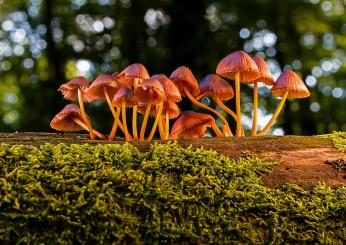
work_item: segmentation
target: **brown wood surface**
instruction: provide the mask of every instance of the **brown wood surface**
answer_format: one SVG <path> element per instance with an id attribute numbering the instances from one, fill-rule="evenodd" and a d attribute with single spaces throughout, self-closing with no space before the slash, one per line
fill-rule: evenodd
<path id="1" fill-rule="evenodd" d="M 309 188 L 319 183 L 325 183 L 333 187 L 337 187 L 346 184 L 346 174 L 344 170 L 337 170 L 330 165 L 325 163 L 325 161 L 334 161 L 338 159 L 346 160 L 346 154 L 336 150 L 333 146 L 330 140 L 316 137 L 300 136 L 268 136 L 264 137 L 255 137 L 207 138 L 188 141 L 183 139 L 177 142 L 184 147 L 192 146 L 194 148 L 202 147 L 205 149 L 213 149 L 222 154 L 235 158 L 242 156 L 254 155 L 266 160 L 278 162 L 278 164 L 271 173 L 263 177 L 264 184 L 274 188 L 280 186 L 285 183 L 294 183 L 300 186 Z M 25 144 L 37 146 L 47 143 L 58 144 L 58 143 L 73 144 L 97 144 L 124 143 L 124 140 L 119 138 L 112 142 L 108 141 L 89 140 L 87 134 L 51 133 L 40 133 L 19 132 L 15 133 L 0 133 L 0 142 L 10 144 Z M 142 151 L 146 151 L 152 142 L 130 142 Z"/>

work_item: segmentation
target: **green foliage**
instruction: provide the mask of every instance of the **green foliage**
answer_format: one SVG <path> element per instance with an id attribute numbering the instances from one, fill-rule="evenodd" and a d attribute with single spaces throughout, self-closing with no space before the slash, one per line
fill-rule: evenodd
<path id="1" fill-rule="evenodd" d="M 61 243 L 65 244 L 82 243 L 144 243 L 151 244 L 155 242 L 192 243 L 233 243 L 238 242 L 254 244 L 320 243 L 341 244 L 346 241 L 346 186 L 335 190 L 321 184 L 310 190 L 305 190 L 293 185 L 288 185 L 280 189 L 270 189 L 262 185 L 260 177 L 271 170 L 274 164 L 252 157 L 232 160 L 213 151 L 201 149 L 194 150 L 190 148 L 185 149 L 174 143 L 152 145 L 146 153 L 141 153 L 132 145 L 126 143 L 122 145 L 115 144 L 91 146 L 87 145 L 55 145 L 47 144 L 40 147 L 0 145 L 0 242 L 5 243 Z"/>
<path id="2" fill-rule="evenodd" d="M 343 152 L 345 152 L 346 150 L 346 132 L 335 132 L 331 134 L 327 134 L 319 136 L 320 137 L 324 138 L 331 139 L 335 148 Z"/>

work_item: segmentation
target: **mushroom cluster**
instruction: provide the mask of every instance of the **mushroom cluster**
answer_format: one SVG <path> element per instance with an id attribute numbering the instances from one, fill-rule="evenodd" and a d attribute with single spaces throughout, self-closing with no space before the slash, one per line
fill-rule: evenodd
<path id="1" fill-rule="evenodd" d="M 308 97 L 310 93 L 298 75 L 292 71 L 284 71 L 275 82 L 267 63 L 259 56 L 252 57 L 243 51 L 234 51 L 221 60 L 216 69 L 216 74 L 209 74 L 199 83 L 189 68 L 185 66 L 180 66 L 168 77 L 162 73 L 150 76 L 146 68 L 141 64 L 137 63 L 130 65 L 120 72 L 116 72 L 111 75 L 99 75 L 90 85 L 85 77 L 77 77 L 66 83 L 61 85 L 59 89 L 65 99 L 78 102 L 79 106 L 75 104 L 69 104 L 53 118 L 50 125 L 53 129 L 61 131 L 74 131 L 85 130 L 89 132 L 91 139 L 114 140 L 119 127 L 127 141 L 136 140 L 145 140 L 150 141 L 158 130 L 161 139 L 192 139 L 204 137 L 206 130 L 210 127 L 217 137 L 246 136 L 242 125 L 241 116 L 240 83 L 253 84 L 253 120 L 251 136 L 262 136 L 266 134 L 274 123 L 284 105 L 287 98 L 301 98 Z M 106 136 L 92 128 L 90 117 L 86 114 L 83 103 L 91 102 L 95 100 L 106 100 L 114 119 L 110 134 Z M 259 81 L 271 87 L 271 92 L 273 96 L 282 98 L 273 115 L 267 124 L 261 131 L 257 132 L 258 86 Z M 218 126 L 212 115 L 190 111 L 181 112 L 177 103 L 181 101 L 182 97 L 186 97 L 195 105 L 210 112 L 221 120 L 222 125 Z M 229 114 L 236 124 L 236 131 L 233 133 L 226 118 L 217 110 L 200 102 L 203 97 L 211 97 L 219 108 Z M 233 111 L 223 103 L 233 98 L 235 95 L 236 111 Z M 126 114 L 127 109 L 132 107 L 132 125 L 128 128 Z M 154 122 L 147 137 L 145 136 L 149 117 L 155 117 Z M 138 128 L 137 119 L 138 113 L 143 114 L 142 124 Z M 225 79 L 235 80 L 235 92 L 230 84 Z M 176 119 L 174 125 L 170 128 L 171 119 Z"/>

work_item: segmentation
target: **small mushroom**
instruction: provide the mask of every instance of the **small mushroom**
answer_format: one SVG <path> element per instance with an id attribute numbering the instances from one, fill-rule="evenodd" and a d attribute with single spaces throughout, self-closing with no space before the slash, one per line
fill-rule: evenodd
<path id="1" fill-rule="evenodd" d="M 237 117 L 235 113 L 229 108 L 224 104 L 221 102 L 223 101 L 232 99 L 234 96 L 234 94 L 232 86 L 226 81 L 217 75 L 213 74 L 208 74 L 202 81 L 199 86 L 200 88 L 200 94 L 197 99 L 204 97 L 212 97 L 218 106 L 229 114 L 237 121 Z M 231 131 L 231 136 L 233 135 Z M 229 127 L 228 123 L 227 126 Z"/>
<path id="2" fill-rule="evenodd" d="M 257 65 L 249 55 L 243 51 L 236 51 L 231 53 L 222 59 L 218 64 L 216 70 L 216 74 L 221 76 L 235 81 L 236 103 L 237 125 L 236 136 L 241 136 L 242 124 L 241 118 L 240 95 L 240 82 L 249 83 L 259 77 Z"/>
<path id="3" fill-rule="evenodd" d="M 51 128 L 52 128 L 59 131 L 77 131 L 84 130 L 88 131 L 88 128 L 83 119 L 81 113 L 80 109 L 77 105 L 73 104 L 68 104 L 53 118 L 50 124 Z M 102 139 L 106 139 L 106 137 L 96 130 L 93 130 L 93 132 L 98 138 Z"/>
<path id="4" fill-rule="evenodd" d="M 144 80 L 150 78 L 149 74 L 147 70 L 143 65 L 138 63 L 134 63 L 126 67 L 121 73 L 116 76 L 116 80 L 117 78 L 121 81 L 132 87 L 135 94 L 136 94 L 138 85 L 139 84 Z M 138 139 L 137 126 L 137 106 L 136 104 L 133 108 L 132 126 L 133 136 L 135 140 Z"/>
<path id="5" fill-rule="evenodd" d="M 114 118 L 114 122 L 113 124 L 119 125 L 120 128 L 124 133 L 126 136 L 124 126 L 119 120 L 120 108 L 117 108 L 117 111 L 115 111 L 111 100 L 117 92 L 119 90 L 120 86 L 116 80 L 110 75 L 100 75 L 95 79 L 89 87 L 86 92 L 87 96 L 90 101 L 97 100 L 106 100 Z M 109 138 L 109 140 L 113 140 L 114 135 L 113 138 Z"/>
<path id="6" fill-rule="evenodd" d="M 146 128 L 147 122 L 152 105 L 157 105 L 157 116 L 151 131 L 147 139 L 149 142 L 153 136 L 161 116 L 163 106 L 163 102 L 167 99 L 166 98 L 165 92 L 160 82 L 156 79 L 151 78 L 144 81 L 138 85 L 137 90 L 135 94 L 140 102 L 147 104 L 147 108 L 144 117 L 140 133 L 140 141 L 144 140 L 144 136 Z"/>
<path id="7" fill-rule="evenodd" d="M 87 126 L 90 135 L 90 139 L 95 139 L 95 138 L 90 121 L 87 118 L 87 116 L 85 112 L 84 105 L 83 101 L 88 101 L 88 98 L 86 94 L 86 91 L 89 86 L 88 80 L 84 77 L 80 76 L 74 78 L 68 82 L 64 84 L 61 85 L 58 90 L 62 93 L 64 98 L 68 100 L 74 101 L 78 100 L 83 120 Z"/>
<path id="8" fill-rule="evenodd" d="M 270 120 L 264 128 L 257 135 L 262 136 L 266 134 L 275 121 L 284 105 L 287 98 L 302 98 L 309 97 L 310 93 L 304 83 L 296 73 L 290 70 L 283 72 L 278 78 L 272 87 L 271 92 L 273 96 L 282 97 L 280 102 L 275 112 Z"/>
<path id="9" fill-rule="evenodd" d="M 131 87 L 127 85 L 123 85 L 117 92 L 113 97 L 112 104 L 114 106 L 118 108 L 121 108 L 122 114 L 122 119 L 124 127 L 124 131 L 125 135 L 127 141 L 131 140 L 131 136 L 128 132 L 126 118 L 126 108 L 129 107 L 133 107 L 137 105 L 138 101 L 136 97 L 134 95 L 133 91 Z M 114 138 L 115 133 L 117 125 L 118 124 L 113 124 L 112 130 L 110 136 L 110 137 Z"/>
<path id="10" fill-rule="evenodd" d="M 253 92 L 254 96 L 253 119 L 252 129 L 251 136 L 256 136 L 257 132 L 257 120 L 258 100 L 258 82 L 261 82 L 267 85 L 272 86 L 274 83 L 274 79 L 271 72 L 269 67 L 263 59 L 259 56 L 254 56 L 253 59 L 257 65 L 259 72 L 259 76 L 258 78 L 254 80 L 254 85 Z"/>
<path id="11" fill-rule="evenodd" d="M 180 116 L 175 122 L 172 128 L 170 135 L 170 139 L 195 139 L 203 137 L 207 128 L 211 127 L 218 137 L 222 137 L 222 133 L 216 125 L 215 120 L 212 116 L 207 114 L 199 113 L 192 111 L 184 111 Z"/>
<path id="12" fill-rule="evenodd" d="M 196 97 L 199 95 L 200 91 L 197 80 L 196 79 L 193 74 L 189 68 L 184 66 L 181 66 L 174 70 L 171 75 L 170 78 L 175 84 L 178 88 L 180 92 L 183 97 L 186 96 L 190 99 L 190 101 L 199 107 L 210 111 L 217 115 L 223 122 L 227 127 L 227 131 L 230 133 L 232 132 L 228 126 L 227 120 L 216 110 L 208 106 L 203 104 L 197 100 L 196 100 L 195 96 Z"/>

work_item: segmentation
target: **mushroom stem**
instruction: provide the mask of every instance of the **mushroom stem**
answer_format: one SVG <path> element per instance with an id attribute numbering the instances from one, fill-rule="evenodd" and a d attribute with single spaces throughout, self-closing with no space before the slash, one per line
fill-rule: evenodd
<path id="1" fill-rule="evenodd" d="M 82 95 L 82 92 L 80 88 L 78 88 L 78 100 L 80 108 L 82 118 L 86 125 L 88 129 L 87 131 L 88 131 L 90 135 L 90 139 L 95 139 L 95 137 L 91 124 L 87 118 L 85 111 L 84 106 Z"/>
<path id="2" fill-rule="evenodd" d="M 133 108 L 132 122 L 132 126 L 133 138 L 136 140 L 138 140 L 137 123 L 137 106 L 136 104 Z M 138 78 L 135 78 L 134 81 L 134 93 L 136 94 L 138 83 L 140 82 Z"/>
<path id="3" fill-rule="evenodd" d="M 109 140 L 112 141 L 114 139 L 117 129 L 117 128 L 119 124 L 119 119 L 121 108 L 122 107 L 117 107 L 116 114 L 116 121 L 115 119 L 109 136 Z"/>
<path id="4" fill-rule="evenodd" d="M 236 136 L 241 136 L 241 130 L 242 126 L 241 115 L 240 96 L 240 73 L 238 72 L 236 72 L 235 77 L 235 89 L 236 95 L 235 93 L 236 101 L 236 107 L 237 123 Z"/>
<path id="5" fill-rule="evenodd" d="M 77 118 L 73 118 L 73 121 L 83 128 L 87 131 L 88 131 L 88 128 L 86 124 L 82 121 Z M 101 133 L 96 130 L 93 129 L 93 133 L 99 138 L 103 140 L 106 140 L 106 137 Z"/>
<path id="6" fill-rule="evenodd" d="M 158 122 L 159 129 L 160 137 L 162 140 L 165 139 L 166 133 L 163 126 L 164 124 L 164 119 L 165 118 L 161 117 L 159 123 Z"/>
<path id="7" fill-rule="evenodd" d="M 254 95 L 253 100 L 253 118 L 252 129 L 251 136 L 256 136 L 257 132 L 257 120 L 258 102 L 258 87 L 257 82 L 254 82 L 253 95 Z"/>
<path id="8" fill-rule="evenodd" d="M 186 87 L 183 87 L 183 89 L 188 98 L 196 105 L 200 107 L 210 111 L 217 115 L 223 122 L 227 127 L 228 132 L 229 130 L 230 135 L 233 135 L 230 129 L 229 124 L 228 124 L 226 119 L 217 111 L 208 106 L 203 104 L 194 98 L 191 94 Z"/>
<path id="9" fill-rule="evenodd" d="M 223 135 L 222 133 L 215 123 L 212 123 L 211 126 L 213 130 L 217 136 L 218 137 L 220 138 L 224 136 Z"/>
<path id="10" fill-rule="evenodd" d="M 109 95 L 105 87 L 103 87 L 104 94 L 109 107 L 111 111 L 114 118 L 113 128 L 117 120 L 117 125 L 119 125 L 119 127 L 123 132 L 126 136 L 125 129 L 125 127 L 124 126 L 119 119 L 119 117 L 115 111 L 113 106 L 112 105 Z M 115 132 L 114 133 L 115 135 Z"/>
<path id="11" fill-rule="evenodd" d="M 152 141 L 151 140 L 153 137 L 157 127 L 159 121 L 161 117 L 163 107 L 163 103 L 161 102 L 158 106 L 158 111 L 156 119 L 154 123 L 151 131 L 147 139 L 148 141 Z"/>
<path id="12" fill-rule="evenodd" d="M 285 92 L 275 112 L 270 120 L 264 128 L 256 135 L 261 136 L 262 136 L 266 134 L 275 121 L 284 105 L 289 93 L 290 92 L 286 91 Z"/>
<path id="13" fill-rule="evenodd" d="M 229 108 L 224 104 L 222 102 L 218 96 L 216 96 L 215 95 L 214 100 L 219 107 L 223 110 L 227 112 L 229 114 L 236 120 L 237 120 L 237 117 L 235 113 Z"/>
<path id="14" fill-rule="evenodd" d="M 126 100 L 122 101 L 122 109 L 121 107 L 122 115 L 122 119 L 125 131 L 125 137 L 126 141 L 130 141 L 132 137 L 130 135 L 128 131 L 126 119 L 126 101 L 124 101 Z"/>
<path id="15" fill-rule="evenodd" d="M 166 122 L 165 126 L 166 136 L 165 134 L 165 139 L 168 139 L 169 137 L 169 122 L 170 118 L 169 120 L 169 114 L 167 110 L 165 117 L 166 117 L 165 122 L 166 120 L 165 124 Z"/>
<path id="16" fill-rule="evenodd" d="M 140 133 L 140 141 L 143 141 L 144 139 L 145 132 L 148 119 L 150 110 L 151 110 L 151 104 L 152 106 L 151 102 L 148 102 L 144 117 Z"/>

